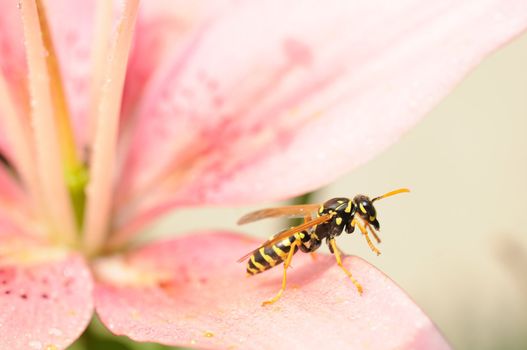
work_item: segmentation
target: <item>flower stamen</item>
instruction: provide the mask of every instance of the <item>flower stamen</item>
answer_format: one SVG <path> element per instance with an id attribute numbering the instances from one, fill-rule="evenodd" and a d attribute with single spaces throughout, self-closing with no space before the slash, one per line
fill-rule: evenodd
<path id="1" fill-rule="evenodd" d="M 122 16 L 119 21 L 116 36 L 108 52 L 107 63 L 105 67 L 104 76 L 100 90 L 100 99 L 98 99 L 96 128 L 94 137 L 92 141 L 90 166 L 90 183 L 87 189 L 86 223 L 83 233 L 83 246 L 86 254 L 93 255 L 99 251 L 108 232 L 108 221 L 110 216 L 112 196 L 113 173 L 116 153 L 118 130 L 121 102 L 129 53 L 132 41 L 132 36 L 138 9 L 138 0 L 128 0 L 125 4 Z"/>
<path id="2" fill-rule="evenodd" d="M 82 226 L 85 202 L 85 187 L 87 183 L 87 171 L 86 167 L 80 160 L 77 150 L 75 139 L 63 86 L 59 66 L 46 16 L 46 13 L 41 0 L 37 0 L 36 2 L 43 43 L 46 50 L 46 59 L 47 67 L 50 77 L 50 89 L 54 110 L 54 114 L 56 123 L 60 150 L 64 168 L 66 185 L 68 189 L 75 219 L 78 229 Z"/>
<path id="3" fill-rule="evenodd" d="M 33 127 L 33 146 L 36 153 L 37 172 L 42 188 L 46 211 L 52 228 L 50 235 L 59 241 L 68 244 L 74 244 L 76 238 L 75 231 L 75 226 L 71 204 L 69 200 L 64 176 L 61 155 L 60 144 L 67 141 L 58 141 L 59 137 L 68 137 L 59 133 L 64 132 L 67 128 L 58 125 L 59 121 L 55 114 L 54 98 L 59 98 L 57 92 L 52 92 L 61 81 L 54 81 L 58 77 L 49 71 L 49 64 L 50 56 L 54 56 L 50 46 L 50 41 L 45 39 L 41 26 L 41 19 L 44 15 L 42 4 L 38 7 L 35 0 L 22 0 L 20 4 L 25 40 L 26 54 L 29 72 L 29 90 L 31 98 L 30 108 Z"/>
<path id="4" fill-rule="evenodd" d="M 113 1 L 109 0 L 97 0 L 95 14 L 94 34 L 91 57 L 92 63 L 90 90 L 90 114 L 94 116 L 98 115 L 98 110 L 105 71 L 105 66 L 108 58 L 108 54 L 111 32 L 112 34 Z M 90 145 L 93 142 L 96 129 L 96 123 L 98 118 L 90 118 L 88 128 L 88 141 Z"/>
<path id="5" fill-rule="evenodd" d="M 72 170 L 78 168 L 80 164 L 74 137 L 73 130 L 71 125 L 69 112 L 63 86 L 57 58 L 54 48 L 46 16 L 46 13 L 41 0 L 36 0 L 39 22 L 42 33 L 42 39 L 45 51 L 45 58 L 50 79 L 50 89 L 52 101 L 54 109 L 54 116 L 56 121 L 59 144 L 62 158 L 67 172 Z"/>

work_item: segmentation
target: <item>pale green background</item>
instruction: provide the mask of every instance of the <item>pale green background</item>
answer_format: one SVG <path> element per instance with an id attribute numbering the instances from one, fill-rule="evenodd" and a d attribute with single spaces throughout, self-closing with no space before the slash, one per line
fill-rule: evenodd
<path id="1" fill-rule="evenodd" d="M 403 137 L 401 141 L 366 165 L 352 172 L 318 193 L 316 202 L 335 196 L 352 196 L 358 192 L 374 195 L 402 186 L 409 186 L 413 193 L 388 199 L 377 205 L 382 228 L 381 257 L 374 256 L 359 236 L 341 238 L 339 243 L 346 252 L 362 256 L 385 272 L 406 290 L 437 324 L 455 347 L 461 349 L 527 349 L 527 70 L 527 34 L 487 59 L 445 100 L 416 127 Z M 180 210 L 153 228 L 157 235 L 170 235 L 200 228 L 229 228 L 242 232 L 234 223 L 241 214 L 257 207 Z M 242 228 L 246 232 L 264 237 L 274 233 L 280 228 L 280 222 L 273 221 Z M 511 251 L 511 244 L 517 249 L 514 255 Z M 204 213 L 209 219 L 203 221 Z"/>

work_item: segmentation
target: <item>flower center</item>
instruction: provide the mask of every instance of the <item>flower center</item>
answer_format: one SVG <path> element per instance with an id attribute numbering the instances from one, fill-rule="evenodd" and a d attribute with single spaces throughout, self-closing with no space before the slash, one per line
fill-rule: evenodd
<path id="1" fill-rule="evenodd" d="M 92 58 L 94 68 L 91 77 L 91 104 L 89 114 L 93 120 L 88 121 L 88 144 L 80 145 L 74 134 L 59 67 L 45 10 L 41 0 L 20 0 L 19 7 L 23 23 L 28 71 L 28 88 L 30 97 L 31 127 L 24 125 L 23 120 L 14 115 L 10 117 L 14 132 L 14 143 L 22 145 L 20 161 L 16 164 L 39 217 L 43 218 L 49 230 L 48 234 L 51 241 L 57 244 L 75 248 L 90 256 L 98 254 L 103 248 L 107 236 L 111 234 L 110 215 L 112 208 L 112 193 L 120 107 L 127 63 L 138 6 L 138 0 L 126 1 L 115 33 L 111 33 L 112 9 L 111 2 L 99 1 L 96 9 L 94 51 Z M 90 149 L 88 167 L 79 155 L 79 150 Z"/>
<path id="2" fill-rule="evenodd" d="M 67 170 L 65 175 L 66 183 L 69 192 L 71 203 L 73 208 L 73 212 L 78 230 L 82 229 L 84 221 L 85 206 L 86 200 L 86 194 L 85 190 L 87 185 L 89 181 L 89 177 L 88 168 L 83 165 L 78 165 L 77 167 L 71 168 Z"/>

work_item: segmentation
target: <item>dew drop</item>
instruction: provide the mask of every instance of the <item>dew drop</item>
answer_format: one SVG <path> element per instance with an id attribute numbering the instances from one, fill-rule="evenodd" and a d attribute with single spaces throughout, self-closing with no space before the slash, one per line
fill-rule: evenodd
<path id="1" fill-rule="evenodd" d="M 22 3 L 23 2 L 19 1 L 17 3 L 17 7 L 20 11 L 22 8 Z"/>
<path id="2" fill-rule="evenodd" d="M 40 350 L 41 350 L 43 346 L 41 342 L 36 340 L 33 340 L 28 343 L 30 344 L 28 344 L 31 349 Z"/>
<path id="3" fill-rule="evenodd" d="M 57 328 L 53 327 L 54 328 L 50 328 L 48 332 L 49 335 L 58 337 L 62 336 L 63 333 L 62 330 L 61 330 Z"/>

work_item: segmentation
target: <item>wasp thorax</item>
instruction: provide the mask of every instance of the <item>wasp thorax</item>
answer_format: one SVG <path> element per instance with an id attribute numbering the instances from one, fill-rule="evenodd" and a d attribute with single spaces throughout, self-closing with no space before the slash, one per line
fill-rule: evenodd
<path id="1" fill-rule="evenodd" d="M 379 230 L 380 226 L 376 216 L 376 211 L 371 199 L 364 195 L 356 195 L 353 200 L 357 208 L 357 214 L 364 220 L 368 223 L 372 225 L 376 230 Z"/>

